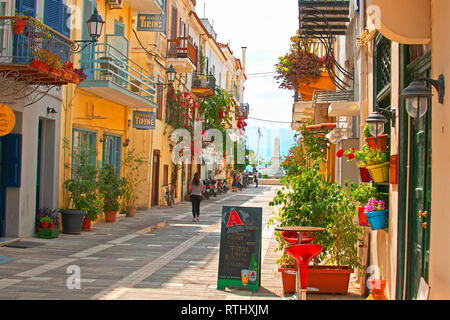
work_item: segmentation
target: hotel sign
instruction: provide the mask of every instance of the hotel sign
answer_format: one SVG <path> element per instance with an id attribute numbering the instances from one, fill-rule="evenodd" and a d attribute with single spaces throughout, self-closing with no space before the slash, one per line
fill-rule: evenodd
<path id="1" fill-rule="evenodd" d="M 161 32 L 165 32 L 166 28 L 166 15 L 164 14 L 138 14 L 137 25 L 137 31 L 146 31 Z"/>
<path id="2" fill-rule="evenodd" d="M 133 111 L 133 128 L 141 130 L 154 130 L 155 128 L 156 116 L 155 112 L 137 111 Z"/>

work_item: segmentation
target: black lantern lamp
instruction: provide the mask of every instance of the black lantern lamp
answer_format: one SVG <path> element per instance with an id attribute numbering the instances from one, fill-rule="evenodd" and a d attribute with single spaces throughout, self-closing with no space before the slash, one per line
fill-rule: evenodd
<path id="1" fill-rule="evenodd" d="M 402 92 L 401 97 L 406 100 L 406 109 L 410 117 L 411 117 L 417 120 L 425 115 L 428 109 L 428 101 L 433 95 L 430 90 L 425 84 L 425 82 L 430 83 L 437 90 L 439 97 L 439 103 L 443 104 L 444 100 L 445 88 L 445 82 L 443 74 L 439 76 L 438 80 L 435 80 L 427 78 L 421 78 L 419 79 L 417 74 L 415 74 L 415 79 Z"/>
<path id="2" fill-rule="evenodd" d="M 97 9 L 94 9 L 94 13 L 92 15 L 89 20 L 87 20 L 88 31 L 90 36 L 92 40 L 92 42 L 97 42 L 102 32 L 103 26 L 105 22 L 104 22 L 102 18 L 99 14 Z"/>
<path id="3" fill-rule="evenodd" d="M 378 136 L 382 135 L 384 131 L 385 125 L 388 121 L 388 117 L 391 122 L 391 126 L 395 127 L 396 115 L 396 110 L 394 109 L 388 110 L 379 108 L 378 104 L 374 111 L 366 120 L 367 125 L 368 123 L 370 133 L 374 136 L 376 140 Z"/>
<path id="4" fill-rule="evenodd" d="M 101 35 L 103 28 L 103 26 L 105 22 L 99 14 L 97 9 L 94 9 L 94 11 L 89 20 L 86 21 L 87 27 L 91 40 L 75 40 L 74 42 L 77 44 L 73 50 L 75 52 L 80 52 L 88 46 L 94 43 L 96 43 Z M 82 43 L 85 43 L 85 45 L 81 46 Z"/>
<path id="5" fill-rule="evenodd" d="M 172 84 L 175 80 L 176 75 L 176 71 L 173 66 L 172 63 L 169 68 L 168 68 L 166 72 L 167 76 L 168 84 Z"/>

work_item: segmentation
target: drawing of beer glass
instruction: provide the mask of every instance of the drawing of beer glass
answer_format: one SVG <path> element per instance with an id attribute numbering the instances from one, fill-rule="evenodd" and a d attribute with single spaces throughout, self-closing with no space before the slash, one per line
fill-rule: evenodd
<path id="1" fill-rule="evenodd" d="M 248 269 L 242 269 L 241 272 L 241 276 L 242 284 L 245 286 L 247 286 L 249 278 L 249 273 L 250 273 Z"/>

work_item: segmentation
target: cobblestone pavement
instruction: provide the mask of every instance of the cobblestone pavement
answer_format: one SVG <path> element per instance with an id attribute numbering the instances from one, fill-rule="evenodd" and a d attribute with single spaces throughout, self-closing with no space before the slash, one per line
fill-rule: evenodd
<path id="1" fill-rule="evenodd" d="M 243 300 L 274 299 L 281 300 L 283 296 L 281 279 L 275 263 L 276 255 L 273 249 L 278 245 L 273 237 L 273 227 L 267 226 L 267 221 L 272 212 L 268 204 L 273 197 L 275 186 L 260 186 L 259 188 L 249 187 L 238 193 L 230 192 L 202 202 L 200 222 L 192 222 L 190 202 L 179 204 L 172 208 L 161 207 L 146 211 L 138 211 L 135 218 L 121 218 L 115 223 L 99 223 L 94 225 L 91 232 L 84 232 L 80 235 L 60 234 L 59 238 L 49 239 L 28 238 L 21 241 L 32 242 L 35 246 L 24 248 L 0 247 L 0 257 L 4 257 L 0 262 L 0 299 L 131 299 L 172 300 L 176 299 L 191 300 Z M 263 227 L 261 287 L 256 294 L 244 288 L 222 291 L 216 289 L 220 234 L 220 218 L 223 205 L 255 206 L 263 208 Z M 356 293 L 358 288 L 353 288 L 353 283 L 348 296 L 309 295 L 307 299 L 362 299 Z M 77 285 L 73 280 L 78 273 L 82 281 Z"/>

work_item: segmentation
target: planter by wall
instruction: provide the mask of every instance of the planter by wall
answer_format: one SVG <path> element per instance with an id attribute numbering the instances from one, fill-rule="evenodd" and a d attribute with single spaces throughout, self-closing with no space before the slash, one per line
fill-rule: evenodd
<path id="1" fill-rule="evenodd" d="M 283 287 L 283 292 L 286 294 L 295 293 L 296 289 L 296 269 L 292 268 L 278 268 L 278 271 L 281 272 Z"/>
<path id="2" fill-rule="evenodd" d="M 111 223 L 115 222 L 116 221 L 117 213 L 116 211 L 113 211 L 105 213 L 105 221 Z"/>
<path id="3" fill-rule="evenodd" d="M 62 222 L 62 232 L 66 234 L 79 234 L 81 231 L 83 221 L 84 217 L 87 213 L 86 211 L 66 210 L 60 210 Z"/>
<path id="4" fill-rule="evenodd" d="M 91 231 L 91 220 L 89 218 L 85 217 L 82 224 L 82 231 Z"/>
<path id="5" fill-rule="evenodd" d="M 23 34 L 27 21 L 22 19 L 15 19 L 14 22 L 13 26 L 13 30 L 14 34 Z"/>
<path id="6" fill-rule="evenodd" d="M 370 149 L 372 150 L 376 150 L 387 151 L 387 148 L 388 134 L 381 134 L 377 139 L 374 137 L 366 137 L 366 141 L 368 144 Z"/>
<path id="7" fill-rule="evenodd" d="M 130 217 L 135 217 L 136 215 L 137 208 L 135 207 L 131 208 L 129 208 L 127 212 L 127 215 L 125 216 Z"/>
<path id="8" fill-rule="evenodd" d="M 352 274 L 354 270 L 348 267 L 330 266 L 310 266 L 308 270 L 308 287 L 320 289 L 317 293 L 334 293 L 347 294 L 350 278 L 350 274 Z"/>
<path id="9" fill-rule="evenodd" d="M 360 172 L 361 180 L 363 182 L 370 182 L 372 179 L 368 170 L 366 167 L 361 167 L 359 168 Z"/>

